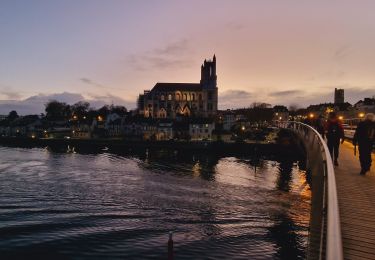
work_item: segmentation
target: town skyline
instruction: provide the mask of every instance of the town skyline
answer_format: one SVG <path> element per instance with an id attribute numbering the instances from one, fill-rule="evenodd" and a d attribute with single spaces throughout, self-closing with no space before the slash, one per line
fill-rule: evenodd
<path id="1" fill-rule="evenodd" d="M 128 1 L 91 2 L 81 0 L 76 2 L 54 2 L 44 1 L 26 2 L 4 1 L 0 13 L 0 31 L 4 37 L 0 51 L 0 113 L 6 113 L 3 108 L 18 110 L 40 107 L 42 112 L 48 99 L 55 99 L 69 103 L 85 100 L 97 106 L 114 103 L 131 109 L 136 107 L 137 95 L 145 89 L 150 89 L 158 82 L 197 82 L 200 73 L 196 69 L 204 58 L 210 57 L 215 53 L 218 58 L 217 70 L 219 95 L 219 109 L 246 107 L 255 102 L 265 102 L 274 105 L 296 105 L 300 107 L 333 101 L 333 88 L 345 88 L 345 100 L 352 103 L 375 94 L 375 77 L 371 71 L 375 66 L 372 48 L 375 42 L 374 28 L 375 20 L 371 12 L 375 3 L 361 0 L 361 4 L 345 1 L 326 3 L 318 1 L 313 3 L 288 1 L 282 4 L 272 1 L 272 5 L 256 1 L 249 2 L 241 1 L 231 4 L 222 1 L 188 2 L 156 1 L 152 3 L 139 3 Z"/>

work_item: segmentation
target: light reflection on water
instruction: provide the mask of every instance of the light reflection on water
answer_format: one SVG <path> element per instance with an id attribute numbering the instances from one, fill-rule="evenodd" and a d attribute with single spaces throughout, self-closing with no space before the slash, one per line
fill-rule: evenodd
<path id="1" fill-rule="evenodd" d="M 166 259 L 166 244 L 169 231 L 174 231 L 175 253 L 176 259 L 301 259 L 305 257 L 310 205 L 310 190 L 306 180 L 305 172 L 300 170 L 295 162 L 288 160 L 274 160 L 230 157 L 218 158 L 210 155 L 177 153 L 164 151 L 139 153 L 133 152 L 122 155 L 108 153 L 88 154 L 51 152 L 46 149 L 28 149 L 0 147 L 0 252 L 4 257 L 31 258 L 93 258 L 150 259 Z"/>

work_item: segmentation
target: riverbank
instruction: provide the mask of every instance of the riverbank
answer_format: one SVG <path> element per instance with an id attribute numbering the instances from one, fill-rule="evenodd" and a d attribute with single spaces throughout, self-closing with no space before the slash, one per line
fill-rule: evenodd
<path id="1" fill-rule="evenodd" d="M 256 142 L 224 142 L 196 141 L 192 142 L 188 141 L 135 141 L 120 139 L 47 139 L 43 138 L 39 139 L 35 138 L 17 137 L 0 137 L 0 145 L 14 147 L 24 147 L 28 148 L 39 147 L 49 147 L 56 150 L 62 150 L 73 149 L 76 151 L 97 152 L 101 150 L 107 150 L 117 152 L 140 149 L 143 150 L 159 150 L 163 149 L 168 150 L 202 152 L 208 152 L 214 154 L 226 155 L 231 154 L 252 154 L 255 152 L 268 155 L 272 154 L 276 154 L 284 156 L 293 156 L 298 154 L 294 144 L 289 142 L 274 143 Z"/>

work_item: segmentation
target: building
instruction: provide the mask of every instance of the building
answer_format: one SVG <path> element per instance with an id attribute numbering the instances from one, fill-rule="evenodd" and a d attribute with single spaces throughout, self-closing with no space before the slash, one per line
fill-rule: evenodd
<path id="1" fill-rule="evenodd" d="M 228 109 L 228 110 L 223 113 L 221 117 L 221 118 L 223 125 L 223 129 L 226 131 L 230 131 L 235 124 L 236 122 L 236 116 L 234 112 Z"/>
<path id="2" fill-rule="evenodd" d="M 216 57 L 214 55 L 212 60 L 205 60 L 201 67 L 201 78 L 200 83 L 158 83 L 150 90 L 145 90 L 143 94 L 139 95 L 138 102 L 138 112 L 147 118 L 163 118 L 174 119 L 179 116 L 192 117 L 212 117 L 216 115 L 218 102 L 218 94 L 216 68 Z"/>
<path id="3" fill-rule="evenodd" d="M 215 125 L 213 121 L 209 119 L 205 119 L 201 118 L 200 119 L 196 119 L 189 122 L 189 134 L 192 141 L 211 140 L 212 140 L 212 133 L 215 128 Z"/>
<path id="4" fill-rule="evenodd" d="M 344 89 L 339 89 L 335 88 L 334 97 L 334 104 L 340 104 L 344 103 Z"/>
<path id="5" fill-rule="evenodd" d="M 357 102 L 354 106 L 356 109 L 364 113 L 371 113 L 369 112 L 375 113 L 375 97 L 373 98 L 364 98 L 364 100 L 361 100 Z"/>

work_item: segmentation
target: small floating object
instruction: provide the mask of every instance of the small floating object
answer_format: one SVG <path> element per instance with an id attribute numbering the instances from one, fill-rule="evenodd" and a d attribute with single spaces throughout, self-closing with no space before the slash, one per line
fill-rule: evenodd
<path id="1" fill-rule="evenodd" d="M 171 230 L 169 233 L 168 248 L 168 260 L 173 260 L 174 255 L 173 254 L 173 233 Z"/>

